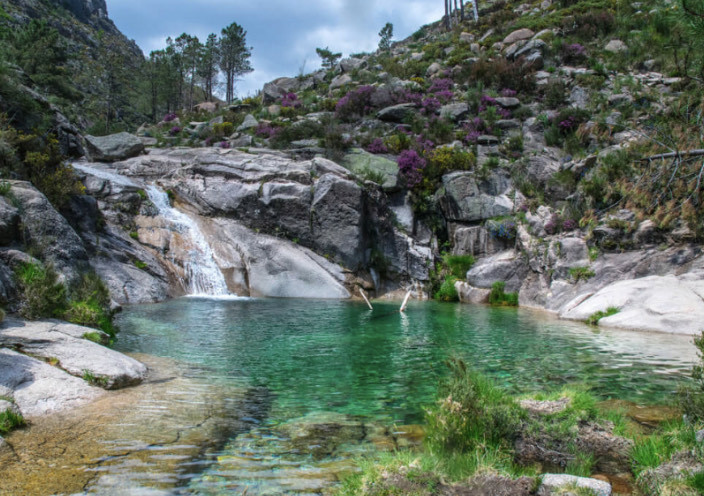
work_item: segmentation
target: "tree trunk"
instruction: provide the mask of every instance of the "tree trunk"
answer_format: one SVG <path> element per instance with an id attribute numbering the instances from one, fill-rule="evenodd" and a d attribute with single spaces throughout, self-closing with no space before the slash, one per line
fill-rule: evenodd
<path id="1" fill-rule="evenodd" d="M 472 0 L 473 12 L 475 22 L 476 21 L 478 21 L 478 11 L 477 0 Z"/>
<path id="2" fill-rule="evenodd" d="M 460 18 L 463 22 L 465 20 L 464 5 L 464 0 L 460 0 Z"/>
<path id="3" fill-rule="evenodd" d="M 448 30 L 450 28 L 450 24 L 449 7 L 448 9 L 450 0 L 444 0 L 445 14 L 445 25 Z"/>

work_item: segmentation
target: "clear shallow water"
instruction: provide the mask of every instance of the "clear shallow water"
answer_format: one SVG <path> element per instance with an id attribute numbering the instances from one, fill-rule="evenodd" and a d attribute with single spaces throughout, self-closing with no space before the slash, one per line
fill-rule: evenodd
<path id="1" fill-rule="evenodd" d="M 255 392 L 252 411 L 238 414 L 247 427 L 223 438 L 217 449 L 201 458 L 202 470 L 181 482 L 179 492 L 217 494 L 247 490 L 247 494 L 316 493 L 333 481 L 352 455 L 399 440 L 382 426 L 422 423 L 422 407 L 433 401 L 438 381 L 445 372 L 442 361 L 451 356 L 461 357 L 511 391 L 522 393 L 552 389 L 568 384 L 585 383 L 600 397 L 631 400 L 640 403 L 665 403 L 687 375 L 696 356 L 691 337 L 591 329 L 581 324 L 554 320 L 539 313 L 522 310 L 424 302 L 411 303 L 405 316 L 398 312 L 399 303 L 376 304 L 373 313 L 362 303 L 332 301 L 277 300 L 213 300 L 189 298 L 158 304 L 126 308 L 119 318 L 120 334 L 116 349 L 171 358 L 189 364 L 189 372 L 212 386 Z"/>

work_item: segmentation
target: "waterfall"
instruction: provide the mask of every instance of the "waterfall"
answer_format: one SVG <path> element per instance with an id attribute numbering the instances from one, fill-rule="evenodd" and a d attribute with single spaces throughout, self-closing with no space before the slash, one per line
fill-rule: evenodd
<path id="1" fill-rule="evenodd" d="M 227 296 L 229 292 L 224 278 L 214 259 L 213 252 L 195 221 L 186 215 L 171 206 L 167 193 L 155 186 L 150 185 L 145 188 L 146 193 L 159 212 L 160 216 L 170 224 L 173 231 L 179 234 L 189 242 L 188 258 L 183 262 L 185 274 L 184 286 L 190 296 Z"/>

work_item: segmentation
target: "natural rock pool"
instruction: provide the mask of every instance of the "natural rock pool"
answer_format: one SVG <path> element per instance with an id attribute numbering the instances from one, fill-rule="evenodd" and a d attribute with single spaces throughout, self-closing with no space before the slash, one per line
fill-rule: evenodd
<path id="1" fill-rule="evenodd" d="M 12 459 L 3 460 L 1 489 L 7 494 L 95 493 L 100 494 L 318 494 L 352 469 L 351 457 L 378 449 L 391 449 L 418 443 L 423 407 L 433 401 L 438 381 L 444 373 L 443 360 L 457 355 L 514 392 L 544 391 L 568 384 L 585 384 L 603 399 L 629 400 L 642 404 L 667 403 L 697 357 L 691 337 L 593 329 L 581 324 L 559 321 L 529 310 L 422 302 L 411 303 L 405 315 L 398 312 L 399 303 L 376 303 L 373 313 L 362 303 L 339 301 L 254 299 L 227 300 L 186 298 L 159 304 L 127 307 L 119 317 L 120 333 L 116 348 L 146 362 L 154 372 L 146 385 L 116 393 L 80 411 L 37 421 L 31 429 L 16 432 L 7 438 L 15 449 Z"/>

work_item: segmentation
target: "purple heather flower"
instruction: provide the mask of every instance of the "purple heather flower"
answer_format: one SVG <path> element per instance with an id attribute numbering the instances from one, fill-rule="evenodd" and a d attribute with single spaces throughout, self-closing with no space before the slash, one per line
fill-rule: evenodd
<path id="1" fill-rule="evenodd" d="M 381 138 L 376 138 L 367 146 L 366 151 L 373 154 L 383 154 L 388 153 L 388 149 Z"/>
<path id="2" fill-rule="evenodd" d="M 177 126 L 173 126 L 169 131 L 170 136 L 174 136 L 180 133 L 183 130 L 179 127 Z"/>
<path id="3" fill-rule="evenodd" d="M 164 116 L 163 119 L 164 122 L 169 122 L 173 121 L 177 119 L 177 115 L 174 113 L 169 113 Z"/>
<path id="4" fill-rule="evenodd" d="M 292 92 L 283 96 L 282 103 L 282 107 L 289 108 L 297 108 L 302 106 L 302 101 L 298 100 L 298 96 Z"/>
<path id="5" fill-rule="evenodd" d="M 426 165 L 426 161 L 414 150 L 405 150 L 399 155 L 398 162 L 399 170 L 406 180 L 406 184 L 410 189 L 417 185 L 422 181 L 423 176 L 422 172 Z"/>
<path id="6" fill-rule="evenodd" d="M 454 83 L 451 79 L 445 78 L 440 79 L 435 79 L 428 90 L 429 93 L 434 93 L 442 91 L 449 91 L 454 87 Z"/>
<path id="7" fill-rule="evenodd" d="M 219 143 L 219 147 L 223 149 L 227 149 L 231 148 L 231 144 L 227 141 L 223 141 Z"/>
<path id="8" fill-rule="evenodd" d="M 503 97 L 514 97 L 517 95 L 517 91 L 514 90 L 509 88 L 505 88 L 500 92 Z"/>

